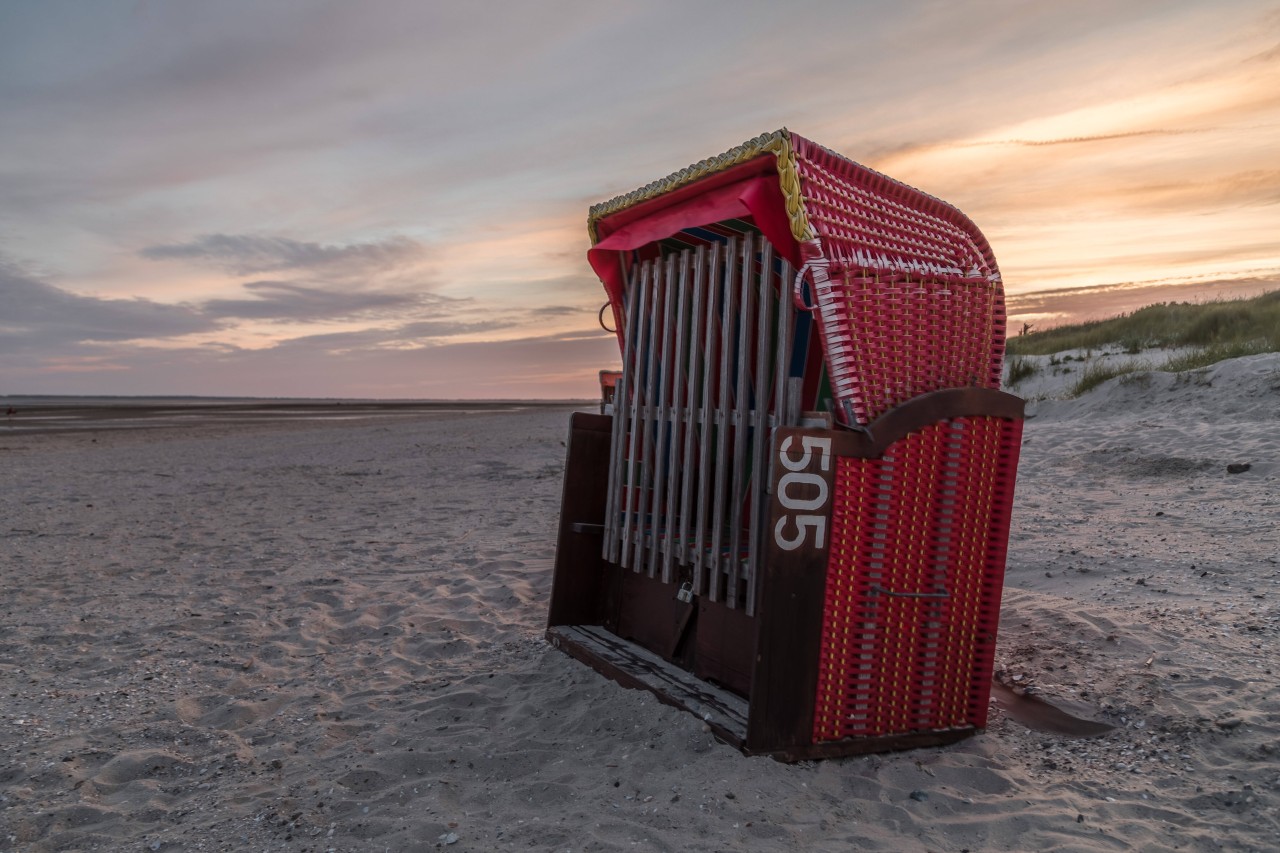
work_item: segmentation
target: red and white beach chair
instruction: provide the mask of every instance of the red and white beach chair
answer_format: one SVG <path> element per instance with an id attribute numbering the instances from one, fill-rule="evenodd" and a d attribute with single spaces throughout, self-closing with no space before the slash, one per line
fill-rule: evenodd
<path id="1" fill-rule="evenodd" d="M 788 760 L 943 743 L 985 726 L 1024 402 L 999 390 L 1005 335 L 1002 284 L 991 248 L 971 221 L 951 206 L 782 129 L 591 209 L 589 261 L 606 288 L 624 367 L 610 395 L 609 414 L 573 416 L 547 637 L 557 646 L 609 676 L 700 714 L 722 738 L 745 751 Z"/>

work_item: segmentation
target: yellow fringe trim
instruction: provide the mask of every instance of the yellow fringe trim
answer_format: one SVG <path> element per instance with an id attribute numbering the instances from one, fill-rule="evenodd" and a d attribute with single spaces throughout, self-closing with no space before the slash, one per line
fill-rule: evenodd
<path id="1" fill-rule="evenodd" d="M 776 156 L 779 178 L 793 237 L 800 242 L 815 239 L 816 234 L 809 224 L 801 191 L 799 177 L 789 131 L 784 128 L 775 132 L 763 134 L 717 156 L 703 160 L 631 192 L 592 206 L 589 211 L 587 225 L 592 244 L 599 242 L 597 223 L 605 217 L 672 191 L 715 173 L 726 170 L 766 153 L 772 153 Z"/>

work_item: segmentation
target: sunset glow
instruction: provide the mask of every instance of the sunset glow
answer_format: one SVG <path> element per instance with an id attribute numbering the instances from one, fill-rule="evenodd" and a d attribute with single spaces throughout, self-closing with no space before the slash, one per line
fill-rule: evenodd
<path id="1" fill-rule="evenodd" d="M 987 234 L 1002 268 L 1013 328 L 1106 316 L 1156 301 L 1244 296 L 1280 286 L 1280 9 L 1270 2 L 853 3 L 537 4 L 376 2 L 325 6 L 301 2 L 51 3 L 0 8 L 0 389 L 0 394 L 152 394 L 444 398 L 591 398 L 598 370 L 618 363 L 616 344 L 595 319 L 604 294 L 586 262 L 588 206 L 783 126 L 958 206 Z"/>

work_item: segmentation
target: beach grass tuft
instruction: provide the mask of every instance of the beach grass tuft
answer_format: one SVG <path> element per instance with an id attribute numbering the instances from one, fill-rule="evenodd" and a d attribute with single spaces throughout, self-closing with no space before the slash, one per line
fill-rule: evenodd
<path id="1" fill-rule="evenodd" d="M 1094 362 L 1085 367 L 1080 376 L 1066 394 L 1071 398 L 1078 397 L 1095 387 L 1113 378 L 1152 370 L 1150 363 L 1130 360 L 1124 362 L 1110 363 Z"/>
<path id="2" fill-rule="evenodd" d="M 1006 384 L 1012 386 L 1034 375 L 1040 371 L 1040 367 L 1034 360 L 1020 356 L 1013 356 L 1008 359 L 1007 368 L 1008 372 Z"/>

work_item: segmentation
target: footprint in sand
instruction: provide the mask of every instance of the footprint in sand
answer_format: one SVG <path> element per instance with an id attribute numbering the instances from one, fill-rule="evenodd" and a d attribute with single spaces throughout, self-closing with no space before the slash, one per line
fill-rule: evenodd
<path id="1" fill-rule="evenodd" d="M 392 784 L 392 780 L 384 774 L 372 769 L 355 769 L 338 778 L 337 782 L 355 793 L 369 793 L 383 790 Z"/>
<path id="2" fill-rule="evenodd" d="M 262 701 L 245 701 L 218 694 L 195 698 L 187 697 L 176 700 L 177 715 L 182 722 L 195 727 L 225 731 L 236 731 L 274 713 L 284 703 L 282 699 Z"/>
<path id="3" fill-rule="evenodd" d="M 167 751 L 150 749 L 121 752 L 109 760 L 99 768 L 92 778 L 93 783 L 100 788 L 123 786 L 135 781 L 175 775 L 192 767 L 189 763 Z"/>

